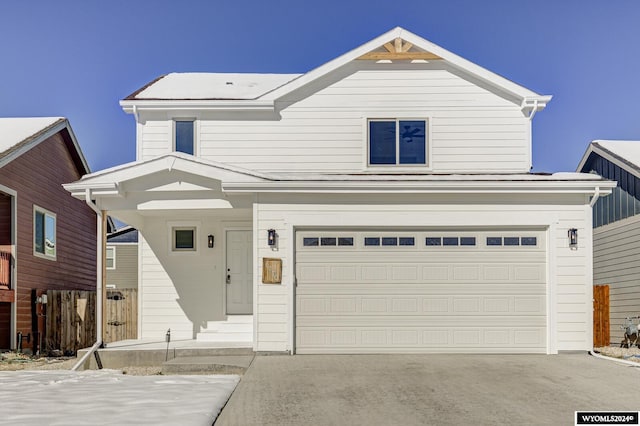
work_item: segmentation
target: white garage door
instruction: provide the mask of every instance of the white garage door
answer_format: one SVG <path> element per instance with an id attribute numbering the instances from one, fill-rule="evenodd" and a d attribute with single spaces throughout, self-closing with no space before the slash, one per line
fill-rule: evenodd
<path id="1" fill-rule="evenodd" d="M 337 230 L 297 231 L 296 236 L 296 353 L 375 353 L 452 352 L 485 353 L 546 353 L 546 243 L 544 230 L 389 231 L 382 232 Z"/>

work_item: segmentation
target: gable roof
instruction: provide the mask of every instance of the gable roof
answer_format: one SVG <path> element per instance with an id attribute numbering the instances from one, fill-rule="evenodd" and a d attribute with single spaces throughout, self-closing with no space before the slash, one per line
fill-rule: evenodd
<path id="1" fill-rule="evenodd" d="M 582 171 L 587 165 L 590 155 L 594 153 L 639 176 L 640 176 L 640 141 L 616 140 L 595 140 L 590 143 L 577 168 L 577 171 Z"/>
<path id="2" fill-rule="evenodd" d="M 0 167 L 4 166 L 55 134 L 60 132 L 76 166 L 81 175 L 91 172 L 68 121 L 65 117 L 18 117 L 16 118 L 0 118 Z"/>
<path id="3" fill-rule="evenodd" d="M 431 55 L 424 55 L 424 57 L 430 57 L 434 60 L 442 60 L 455 69 L 472 78 L 483 81 L 497 89 L 512 95 L 522 100 L 538 100 L 538 109 L 542 109 L 551 98 L 551 96 L 542 96 L 505 78 L 467 60 L 401 27 L 397 27 L 356 48 L 326 63 L 268 94 L 265 98 L 274 99 L 278 98 L 316 80 L 354 60 L 363 59 L 366 54 L 377 51 L 384 53 L 385 45 L 400 42 L 405 45 L 411 45 L 411 48 Z M 407 54 L 407 60 L 412 57 Z M 422 55 L 415 55 L 416 59 Z"/>
<path id="4" fill-rule="evenodd" d="M 111 195 L 117 195 L 123 191 L 122 183 L 135 181 L 157 173 L 177 171 L 204 177 L 208 179 L 221 181 L 227 179 L 235 181 L 257 181 L 266 179 L 266 176 L 260 173 L 225 164 L 210 161 L 179 152 L 172 152 L 144 161 L 135 161 L 82 176 L 80 180 L 62 185 L 66 190 L 78 197 L 84 197 L 85 190 L 91 190 L 92 194 Z"/>
<path id="5" fill-rule="evenodd" d="M 443 61 L 452 71 L 485 85 L 513 101 L 518 103 L 529 113 L 543 109 L 552 97 L 538 94 L 503 77 L 477 65 L 439 46 L 400 27 L 397 27 L 364 44 L 304 74 L 218 74 L 196 73 L 175 73 L 158 79 L 121 101 L 121 105 L 126 112 L 133 112 L 133 106 L 151 106 L 150 101 L 166 101 L 189 100 L 210 101 L 207 105 L 199 104 L 195 107 L 213 106 L 212 101 L 246 101 L 241 104 L 227 104 L 231 107 L 264 108 L 268 106 L 275 107 L 275 101 L 307 85 L 311 84 L 354 61 L 363 60 Z"/>

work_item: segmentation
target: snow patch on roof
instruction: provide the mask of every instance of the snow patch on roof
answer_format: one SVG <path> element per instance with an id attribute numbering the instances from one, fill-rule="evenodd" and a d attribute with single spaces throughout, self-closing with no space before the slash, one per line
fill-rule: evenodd
<path id="1" fill-rule="evenodd" d="M 4 152 L 54 124 L 56 122 L 65 118 L 61 117 L 22 117 L 18 118 L 0 118 L 0 152 Z"/>
<path id="2" fill-rule="evenodd" d="M 254 99 L 283 85 L 299 77 L 302 74 L 269 74 L 215 73 L 170 73 L 135 95 L 135 99 L 156 99 L 179 100 L 191 99 L 195 100 L 218 99 L 238 99 L 245 100 Z"/>
<path id="3" fill-rule="evenodd" d="M 637 168 L 640 169 L 640 141 L 606 140 L 597 140 L 592 142 L 598 145 L 611 153 L 632 164 Z"/>

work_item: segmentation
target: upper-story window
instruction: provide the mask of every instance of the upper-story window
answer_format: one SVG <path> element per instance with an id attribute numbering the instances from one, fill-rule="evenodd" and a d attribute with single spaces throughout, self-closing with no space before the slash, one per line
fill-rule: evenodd
<path id="1" fill-rule="evenodd" d="M 368 123 L 368 132 L 369 165 L 427 165 L 427 120 L 407 119 L 371 119 Z"/>
<path id="2" fill-rule="evenodd" d="M 34 206 L 34 253 L 35 255 L 55 260 L 56 258 L 56 214 L 37 206 Z"/>
<path id="3" fill-rule="evenodd" d="M 194 120 L 176 120 L 174 125 L 175 131 L 174 137 L 175 145 L 175 151 L 186 153 L 192 155 L 196 154 L 195 153 Z"/>

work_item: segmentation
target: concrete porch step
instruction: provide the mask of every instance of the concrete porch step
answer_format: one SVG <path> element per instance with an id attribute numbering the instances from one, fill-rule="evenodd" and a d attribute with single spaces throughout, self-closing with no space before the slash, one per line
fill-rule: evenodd
<path id="1" fill-rule="evenodd" d="M 231 356 L 181 356 L 163 363 L 162 366 L 162 374 L 168 375 L 195 374 L 243 374 L 253 361 L 254 355 L 235 355 Z"/>
<path id="2" fill-rule="evenodd" d="M 251 332 L 253 329 L 253 323 L 235 322 L 208 322 L 206 328 L 202 329 L 201 333 L 226 332 Z"/>
<path id="3" fill-rule="evenodd" d="M 196 338 L 198 342 L 241 342 L 245 343 L 249 346 L 252 345 L 253 339 L 253 332 L 234 332 L 219 331 L 215 332 L 204 332 L 198 333 Z"/>
<path id="4" fill-rule="evenodd" d="M 226 342 L 222 347 L 170 347 L 169 352 L 165 349 L 155 348 L 138 349 L 123 347 L 108 348 L 98 350 L 99 356 L 104 368 L 118 369 L 130 366 L 161 366 L 167 358 L 170 360 L 181 358 L 198 357 L 253 357 L 254 353 L 251 344 L 237 343 L 230 343 Z M 86 362 L 84 369 L 96 369 L 97 367 L 95 359 L 92 355 Z M 78 351 L 78 359 L 81 358 L 88 349 L 83 349 Z"/>
<path id="5" fill-rule="evenodd" d="M 253 315 L 229 315 L 225 321 L 211 321 L 207 322 L 207 326 L 196 336 L 197 341 L 202 342 L 244 342 L 251 345 L 253 339 Z"/>

